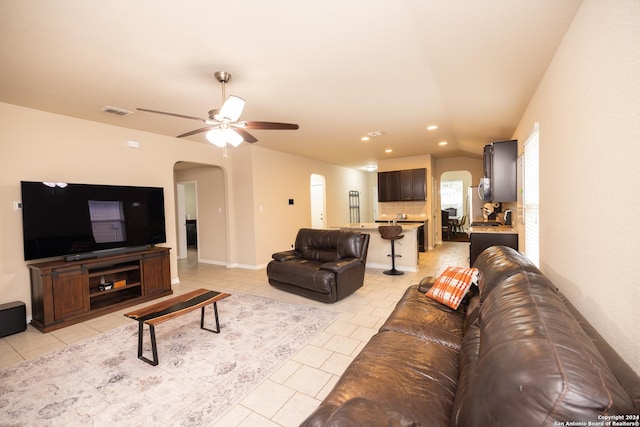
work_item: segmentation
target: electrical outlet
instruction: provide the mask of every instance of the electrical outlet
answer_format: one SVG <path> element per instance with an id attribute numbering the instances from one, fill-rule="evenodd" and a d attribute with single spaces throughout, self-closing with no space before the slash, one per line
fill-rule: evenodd
<path id="1" fill-rule="evenodd" d="M 18 211 L 22 209 L 22 202 L 20 201 L 14 201 L 13 204 L 13 209 L 14 211 Z"/>

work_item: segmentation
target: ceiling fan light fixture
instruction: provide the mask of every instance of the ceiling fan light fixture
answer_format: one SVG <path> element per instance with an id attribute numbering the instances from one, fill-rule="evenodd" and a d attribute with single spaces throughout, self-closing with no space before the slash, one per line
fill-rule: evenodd
<path id="1" fill-rule="evenodd" d="M 234 122 L 238 120 L 243 110 L 245 104 L 245 100 L 237 96 L 231 95 L 226 100 L 220 110 L 218 114 L 215 115 L 216 120 L 220 121 L 224 119 Z"/>
<path id="2" fill-rule="evenodd" d="M 242 136 L 232 129 L 225 129 L 223 131 L 226 141 L 232 145 L 234 147 L 236 147 L 241 144 L 244 140 Z"/>
<path id="3" fill-rule="evenodd" d="M 225 147 L 227 143 L 235 147 L 239 146 L 244 141 L 243 137 L 232 129 L 228 128 L 224 129 L 213 129 L 209 131 L 205 134 L 206 139 L 211 143 L 221 148 Z"/>
<path id="4" fill-rule="evenodd" d="M 206 139 L 212 144 L 217 146 L 221 148 L 225 147 L 226 143 L 226 140 L 224 135 L 221 129 L 212 129 L 205 134 Z"/>

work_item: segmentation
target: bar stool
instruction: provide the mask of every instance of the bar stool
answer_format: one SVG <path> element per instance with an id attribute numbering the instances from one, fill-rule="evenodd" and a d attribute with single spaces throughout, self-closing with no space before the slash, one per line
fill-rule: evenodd
<path id="1" fill-rule="evenodd" d="M 405 273 L 395 269 L 395 257 L 401 257 L 401 255 L 395 255 L 395 241 L 403 238 L 405 236 L 400 234 L 402 231 L 402 227 L 399 225 L 391 225 L 389 226 L 379 226 L 378 229 L 382 239 L 389 240 L 391 241 L 391 254 L 389 255 L 392 259 L 392 269 L 383 272 L 384 274 L 391 275 L 402 275 Z"/>

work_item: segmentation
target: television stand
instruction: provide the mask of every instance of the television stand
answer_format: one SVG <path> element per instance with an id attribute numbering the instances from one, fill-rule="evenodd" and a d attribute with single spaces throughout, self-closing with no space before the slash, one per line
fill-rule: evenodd
<path id="1" fill-rule="evenodd" d="M 172 294 L 170 273 L 169 248 L 158 247 L 137 249 L 94 258 L 68 261 L 64 259 L 39 263 L 29 264 L 31 283 L 32 315 L 31 325 L 43 332 L 48 332 L 154 299 Z M 104 289 L 105 282 L 113 285 L 108 289 Z"/>
<path id="2" fill-rule="evenodd" d="M 65 261 L 75 261 L 92 258 L 102 258 L 108 256 L 126 253 L 135 252 L 147 249 L 148 248 L 147 244 L 142 246 L 122 247 L 100 250 L 69 255 L 65 256 Z"/>

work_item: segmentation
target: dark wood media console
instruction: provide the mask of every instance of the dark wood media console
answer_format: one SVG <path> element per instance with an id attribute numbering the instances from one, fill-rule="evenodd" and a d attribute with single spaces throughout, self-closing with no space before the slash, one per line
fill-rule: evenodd
<path id="1" fill-rule="evenodd" d="M 130 306 L 172 294 L 170 271 L 169 248 L 157 247 L 138 251 L 76 261 L 59 260 L 30 264 L 32 311 L 32 326 L 43 332 L 48 332 L 112 312 Z M 100 290 L 105 287 L 110 289 Z"/>

